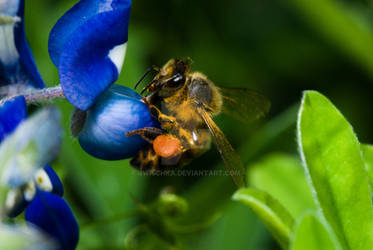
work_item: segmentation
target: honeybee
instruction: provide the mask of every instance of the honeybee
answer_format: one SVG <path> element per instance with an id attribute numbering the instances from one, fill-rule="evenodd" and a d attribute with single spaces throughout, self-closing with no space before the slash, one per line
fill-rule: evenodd
<path id="1" fill-rule="evenodd" d="M 199 72 L 191 72 L 191 60 L 171 59 L 161 68 L 154 68 L 158 72 L 151 82 L 140 93 L 149 92 L 149 96 L 143 97 L 143 101 L 148 105 L 150 112 L 160 123 L 160 128 L 147 127 L 128 133 L 127 136 L 138 134 L 150 143 L 147 147 L 141 149 L 131 161 L 131 165 L 142 171 L 151 172 L 158 170 L 168 170 L 179 166 L 183 166 L 209 149 L 212 137 L 222 158 L 231 174 L 234 181 L 238 186 L 243 186 L 245 182 L 243 165 L 239 157 L 223 133 L 214 122 L 212 118 L 221 113 L 225 113 L 246 122 L 254 120 L 263 116 L 269 111 L 270 103 L 267 98 L 253 91 L 245 89 L 235 89 L 218 87 L 203 74 Z M 145 78 L 143 76 L 139 82 Z"/>

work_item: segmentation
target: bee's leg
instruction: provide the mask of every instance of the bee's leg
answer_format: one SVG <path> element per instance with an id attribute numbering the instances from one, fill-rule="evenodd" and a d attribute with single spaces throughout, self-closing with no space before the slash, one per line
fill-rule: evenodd
<path id="1" fill-rule="evenodd" d="M 159 165 L 159 163 L 160 157 L 155 153 L 153 148 L 152 145 L 148 145 L 140 150 L 132 159 L 130 162 L 131 165 L 137 169 L 144 172 L 150 173 L 154 173 L 157 169 Z"/>
<path id="2" fill-rule="evenodd" d="M 175 117 L 166 115 L 161 112 L 158 107 L 157 107 L 147 98 L 152 98 L 152 96 L 148 96 L 148 97 L 143 98 L 143 100 L 148 106 L 150 113 L 154 118 L 158 119 L 159 122 L 170 123 L 174 123 L 176 122 L 176 118 Z"/>
<path id="3" fill-rule="evenodd" d="M 154 139 L 158 136 L 165 133 L 164 131 L 158 128 L 152 127 L 144 127 L 144 128 L 132 131 L 127 133 L 126 136 L 131 136 L 137 134 L 141 136 L 142 138 L 150 143 L 153 143 Z"/>
<path id="4" fill-rule="evenodd" d="M 178 126 L 178 124 L 175 117 L 166 115 L 161 112 L 155 105 L 149 104 L 151 105 L 148 105 L 151 115 L 157 119 L 161 123 L 161 127 L 167 130 L 169 130 L 176 126 Z"/>
<path id="5" fill-rule="evenodd" d="M 147 105 L 149 106 L 154 104 L 155 103 L 156 103 L 159 98 L 159 96 L 157 94 L 153 93 L 151 93 L 151 94 L 145 97 L 142 97 L 142 101 Z"/>

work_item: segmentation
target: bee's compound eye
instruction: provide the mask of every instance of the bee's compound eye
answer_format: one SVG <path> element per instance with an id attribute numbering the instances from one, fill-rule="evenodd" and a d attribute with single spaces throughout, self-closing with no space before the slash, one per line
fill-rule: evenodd
<path id="1" fill-rule="evenodd" d="M 185 81 L 185 76 L 183 74 L 179 73 L 176 74 L 168 81 L 166 85 L 168 86 L 166 87 L 173 88 L 177 88 L 181 86 L 182 86 Z"/>
<path id="2" fill-rule="evenodd" d="M 173 136 L 171 135 L 160 135 L 158 136 L 157 136 L 153 143 L 153 148 L 157 155 L 158 155 L 165 158 L 175 157 L 181 153 L 181 145 L 179 140 Z"/>

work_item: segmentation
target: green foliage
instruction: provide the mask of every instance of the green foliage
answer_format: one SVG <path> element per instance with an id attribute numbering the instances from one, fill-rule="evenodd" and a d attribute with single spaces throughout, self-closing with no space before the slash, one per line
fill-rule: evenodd
<path id="1" fill-rule="evenodd" d="M 369 73 L 373 73 L 373 49 L 371 44 L 373 43 L 373 34 L 371 25 L 369 19 L 365 17 L 363 13 L 358 14 L 351 11 L 354 7 L 353 3 L 344 4 L 340 1 L 324 0 L 316 0 L 312 1 L 302 0 L 288 0 L 288 2 L 295 5 L 300 12 L 304 14 L 304 17 L 332 43 L 337 44 L 339 48 L 350 56 L 357 60 L 366 68 Z M 318 8 L 314 8 L 315 4 Z"/>
<path id="2" fill-rule="evenodd" d="M 162 215 L 170 217 L 179 217 L 185 214 L 188 210 L 188 203 L 181 197 L 171 193 L 164 193 L 162 194 L 161 194 L 158 201 L 157 208 L 158 212 Z"/>
<path id="3" fill-rule="evenodd" d="M 317 218 L 317 216 L 311 213 L 308 213 L 298 219 L 296 227 L 292 240 L 292 244 L 289 250 L 305 250 L 303 249 L 312 250 L 318 250 L 323 249 L 334 250 L 338 250 L 341 248 L 335 245 L 334 241 L 332 239 L 332 232 L 328 231 L 324 224 Z"/>
<path id="4" fill-rule="evenodd" d="M 307 184 L 305 175 L 300 160 L 295 156 L 282 153 L 271 153 L 263 158 L 259 161 L 249 166 L 249 183 L 257 188 L 267 192 L 278 200 L 283 204 L 285 204 L 290 213 L 295 217 L 297 217 L 306 210 L 315 208 L 311 193 Z"/>
<path id="5" fill-rule="evenodd" d="M 268 228 L 269 230 L 282 247 L 283 249 L 287 249 L 289 245 L 289 239 L 292 227 L 294 222 L 293 219 L 287 210 L 276 200 L 266 193 L 259 190 L 254 189 L 250 188 L 245 188 L 237 191 L 233 196 L 233 200 L 242 202 L 247 205 L 258 215 Z"/>
<path id="6" fill-rule="evenodd" d="M 310 190 L 304 190 L 307 184 L 298 166 L 300 160 L 295 157 L 297 147 L 294 138 L 297 102 L 302 90 L 308 88 L 317 89 L 332 99 L 351 123 L 362 141 L 373 143 L 371 108 L 373 104 L 372 94 L 373 58 L 371 0 L 315 0 L 291 0 L 287 1 L 237 0 L 227 8 L 226 1 L 169 0 L 161 1 L 133 0 L 128 47 L 125 63 L 118 83 L 132 87 L 147 68 L 154 64 L 160 66 L 170 58 L 190 56 L 194 61 L 193 69 L 202 71 L 219 86 L 244 87 L 260 91 L 271 100 L 272 109 L 264 122 L 245 125 L 223 116 L 215 120 L 248 167 L 249 180 L 254 187 L 266 191 L 283 205 L 295 219 L 306 209 L 315 209 L 314 201 L 310 201 Z M 130 168 L 128 161 L 107 162 L 92 158 L 85 153 L 69 133 L 69 121 L 73 108 L 69 103 L 58 101 L 58 105 L 62 112 L 62 123 L 64 131 L 62 155 L 52 165 L 63 179 L 67 199 L 82 226 L 79 249 L 122 249 L 124 237 L 144 222 L 138 214 L 86 229 L 83 225 L 130 211 L 136 206 L 136 200 L 146 203 L 156 200 L 160 191 L 166 186 L 173 186 L 181 196 L 188 201 L 189 211 L 178 219 L 178 225 L 187 225 L 194 233 L 183 235 L 181 240 L 186 249 L 249 250 L 271 250 L 279 248 L 271 241 L 268 233 L 252 211 L 240 203 L 231 204 L 230 197 L 236 190 L 229 176 L 179 177 L 145 177 Z M 58 85 L 58 74 L 48 55 L 47 43 L 50 30 L 60 16 L 79 0 L 26 1 L 26 33 L 39 69 L 48 86 Z M 224 169 L 217 152 L 211 149 L 207 154 L 193 161 L 186 169 Z M 191 18 L 186 18 L 185 13 L 193 13 Z M 364 158 L 369 173 L 368 157 Z M 151 247 L 144 237 L 142 243 Z M 163 249 L 155 243 L 153 249 Z M 205 224 L 198 228 L 189 225 Z M 365 156 L 370 153 L 362 147 Z M 363 230 L 358 228 L 357 232 L 364 234 Z"/>
<path id="7" fill-rule="evenodd" d="M 369 182 L 372 189 L 373 185 L 373 145 L 361 145 L 362 155 L 363 153 L 363 159 L 365 163 L 365 166 L 369 180 Z"/>
<path id="8" fill-rule="evenodd" d="M 325 217 L 335 232 L 344 249 L 373 249 L 373 209 L 371 199 L 371 195 L 364 167 L 364 163 L 361 156 L 360 146 L 351 126 L 343 116 L 333 105 L 327 98 L 316 92 L 312 91 L 305 92 L 299 114 L 298 127 L 298 137 L 301 155 L 309 178 L 311 189 Z"/>
<path id="9" fill-rule="evenodd" d="M 145 250 L 160 249 L 165 250 L 180 249 L 175 247 L 174 247 L 169 244 L 161 239 L 155 234 L 145 225 L 140 225 L 129 232 L 126 236 L 124 240 L 125 244 L 124 243 L 125 249 L 132 250 Z"/>
<path id="10" fill-rule="evenodd" d="M 373 213 L 370 190 L 367 173 L 371 176 L 373 151 L 371 146 L 365 145 L 361 146 L 349 123 L 338 110 L 326 97 L 315 91 L 305 91 L 299 113 L 297 130 L 299 149 L 303 164 L 316 206 L 316 213 L 321 216 L 314 216 L 315 212 L 304 215 L 299 214 L 308 208 L 315 210 L 315 206 L 306 198 L 301 198 L 302 194 L 306 196 L 310 193 L 305 189 L 306 179 L 300 170 L 299 161 L 292 157 L 281 155 L 271 155 L 255 165 L 251 177 L 251 183 L 266 190 L 267 192 L 251 189 L 242 189 L 236 192 L 233 198 L 248 204 L 267 226 L 275 239 L 277 239 L 283 249 L 287 249 L 290 241 L 292 250 L 309 249 L 329 249 L 360 250 L 373 248 Z M 298 217 L 296 227 L 290 227 L 292 223 L 287 225 L 285 234 L 284 226 L 287 216 L 283 216 L 285 209 L 280 203 L 274 201 L 270 194 L 279 199 Z M 294 206 L 295 201 L 290 198 L 291 194 L 295 195 L 294 199 L 300 198 L 300 206 Z M 297 181 L 286 180 L 295 177 Z"/>

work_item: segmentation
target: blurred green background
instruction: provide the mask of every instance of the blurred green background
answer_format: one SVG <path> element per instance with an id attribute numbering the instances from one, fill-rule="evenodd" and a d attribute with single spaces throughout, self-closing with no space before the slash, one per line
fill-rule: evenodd
<path id="1" fill-rule="evenodd" d="M 127 54 L 123 70 L 117 83 L 132 87 L 150 65 L 162 65 L 171 57 L 191 57 L 194 61 L 193 69 L 206 73 L 217 85 L 249 88 L 261 92 L 271 100 L 272 106 L 270 113 L 265 119 L 249 125 L 239 123 L 229 117 L 219 116 L 216 121 L 239 153 L 249 170 L 257 168 L 257 162 L 268 162 L 276 151 L 291 157 L 297 153 L 295 127 L 297 107 L 303 90 L 310 89 L 317 90 L 329 97 L 351 123 L 360 140 L 366 143 L 373 143 L 373 120 L 372 116 L 373 98 L 373 0 L 296 0 L 274 1 L 252 0 L 221 1 L 173 0 L 154 1 L 134 0 L 132 10 Z M 95 159 L 84 152 L 69 131 L 69 121 L 73 108 L 66 101 L 57 101 L 63 114 L 64 140 L 61 155 L 53 165 L 63 177 L 69 201 L 81 225 L 80 249 L 124 249 L 125 237 L 139 241 L 132 247 L 141 249 L 280 249 L 258 218 L 246 207 L 230 200 L 235 188 L 229 176 L 191 177 L 157 177 L 141 176 L 129 166 L 128 161 L 108 162 Z M 60 16 L 78 0 L 38 0 L 26 2 L 26 32 L 39 69 L 48 86 L 58 85 L 58 74 L 48 55 L 47 43 L 50 30 Z M 149 219 L 137 216 L 125 216 L 140 203 L 147 204 L 154 202 L 165 187 L 172 187 L 175 193 L 186 199 L 189 204 L 189 212 L 177 220 L 177 224 L 188 229 L 176 236 L 178 243 L 173 245 L 156 232 L 162 223 L 155 222 L 155 226 L 136 234 L 139 225 L 149 225 Z M 187 169 L 224 169 L 223 163 L 214 148 L 200 158 L 193 161 Z M 294 181 L 298 182 L 297 175 L 292 176 L 270 175 L 262 178 L 263 182 L 258 182 L 254 174 L 250 181 L 260 185 L 276 187 L 277 177 L 284 181 L 278 185 L 288 185 L 290 191 Z M 119 216 L 109 223 L 98 223 L 100 219 L 107 218 L 115 215 Z M 306 203 L 292 199 L 293 204 Z"/>

